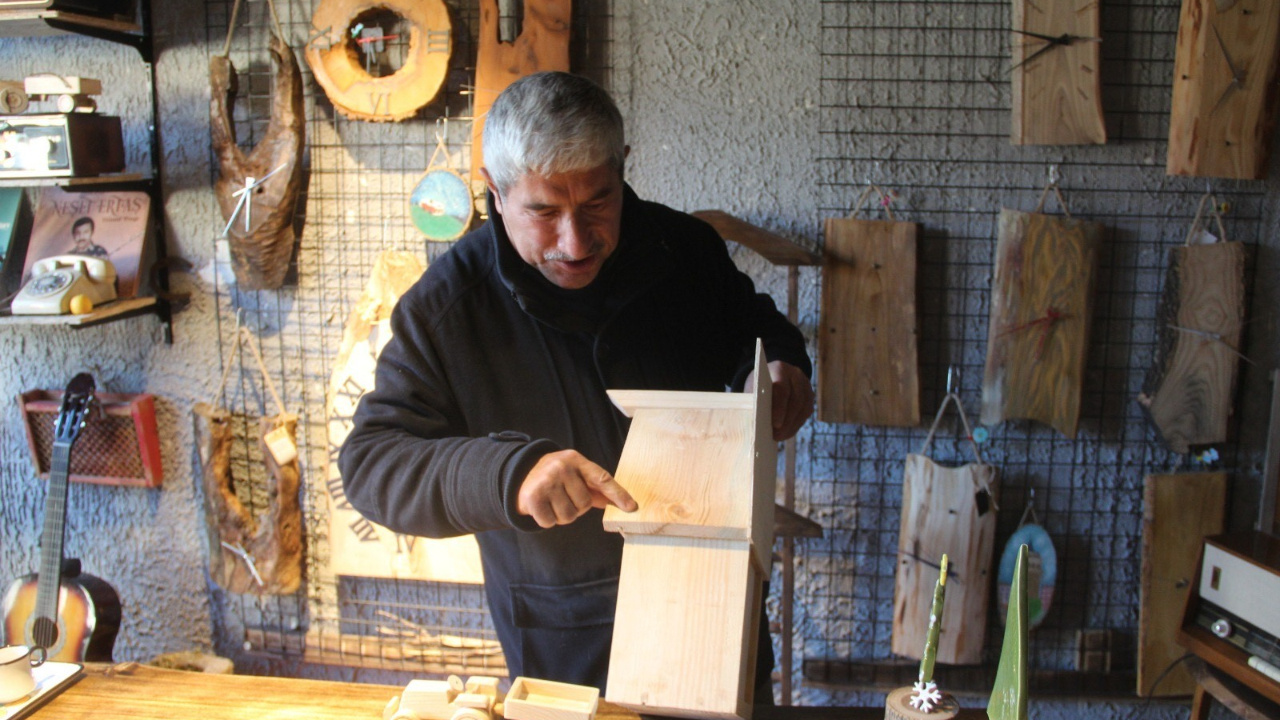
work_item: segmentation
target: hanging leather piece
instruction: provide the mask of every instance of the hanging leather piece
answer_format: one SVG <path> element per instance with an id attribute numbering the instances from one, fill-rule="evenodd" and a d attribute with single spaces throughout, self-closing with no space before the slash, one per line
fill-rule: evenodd
<path id="1" fill-rule="evenodd" d="M 227 229 L 236 283 L 245 290 L 278 289 L 283 283 L 296 242 L 294 227 L 295 206 L 303 184 L 302 161 L 305 138 L 305 124 L 301 74 L 292 50 L 283 40 L 277 27 L 268 44 L 274 69 L 271 118 L 264 136 L 247 156 L 237 145 L 232 110 L 237 90 L 237 74 L 225 51 L 210 60 L 211 105 L 210 110 L 212 143 L 218 158 L 219 176 L 215 184 L 215 192 Z M 247 184 L 252 186 L 245 201 L 241 202 Z M 234 30 L 237 5 L 232 16 L 231 30 Z"/>
<path id="2" fill-rule="evenodd" d="M 193 408 L 194 427 L 200 460 L 206 522 L 210 551 L 210 577 L 221 587 L 230 592 L 263 595 L 282 595 L 295 593 L 301 585 L 303 533 L 299 494 L 300 474 L 296 450 L 297 415 L 284 411 L 278 395 L 265 372 L 265 366 L 248 330 L 241 328 L 236 333 L 237 350 L 240 342 L 248 343 L 263 373 L 264 381 L 281 410 L 277 415 L 259 418 L 258 440 L 263 462 L 269 475 L 266 491 L 268 502 L 267 511 L 257 518 L 240 502 L 231 468 L 231 451 L 235 433 L 230 412 L 207 402 L 199 402 Z M 234 350 L 223 370 L 222 382 L 214 397 L 221 394 L 235 358 Z"/>
<path id="3" fill-rule="evenodd" d="M 275 459 L 262 438 L 282 426 L 290 437 L 296 437 L 297 415 L 283 414 L 259 419 L 259 441 L 268 474 L 269 507 L 259 523 L 236 496 L 234 479 L 230 470 L 230 454 L 234 435 L 229 411 L 201 402 L 193 407 L 196 437 L 200 455 L 210 553 L 210 574 L 215 583 L 229 592 L 268 595 L 292 594 L 299 589 L 302 571 L 302 518 L 298 499 L 299 473 L 297 460 L 281 465 Z"/>

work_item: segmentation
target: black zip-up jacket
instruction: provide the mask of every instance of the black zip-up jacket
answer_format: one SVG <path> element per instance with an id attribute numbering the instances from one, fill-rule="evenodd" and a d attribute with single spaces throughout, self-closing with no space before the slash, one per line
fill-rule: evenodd
<path id="1" fill-rule="evenodd" d="M 491 221 L 457 241 L 400 300 L 392 316 L 393 338 L 379 356 L 375 388 L 362 399 L 339 459 L 347 499 L 366 517 L 397 532 L 436 538 L 477 532 L 490 610 L 511 673 L 604 688 L 621 559 L 622 537 L 602 529 L 602 511 L 592 510 L 570 525 L 544 530 L 515 510 L 520 482 L 544 454 L 571 448 L 613 473 L 620 457 L 629 422 L 608 400 L 605 388 L 716 391 L 740 388 L 750 370 L 755 338 L 763 338 L 768 360 L 783 360 L 812 374 L 802 335 L 731 261 L 723 239 L 705 222 L 640 198 L 626 187 L 619 244 L 591 286 L 578 290 L 560 290 L 519 258 L 491 207 Z"/>

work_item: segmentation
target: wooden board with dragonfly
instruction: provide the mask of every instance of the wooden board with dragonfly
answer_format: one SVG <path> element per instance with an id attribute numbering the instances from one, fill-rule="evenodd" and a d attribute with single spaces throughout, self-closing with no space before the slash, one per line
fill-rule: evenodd
<path id="1" fill-rule="evenodd" d="M 41 547 L 40 572 L 12 582 L 4 596 L 4 644 L 29 645 L 36 661 L 54 660 L 62 662 L 109 661 L 121 618 L 120 602 L 115 590 L 104 580 L 79 572 L 79 560 L 64 561 L 63 552 L 71 450 L 85 425 L 94 397 L 95 383 L 91 374 L 79 373 L 67 386 L 56 422 Z"/>

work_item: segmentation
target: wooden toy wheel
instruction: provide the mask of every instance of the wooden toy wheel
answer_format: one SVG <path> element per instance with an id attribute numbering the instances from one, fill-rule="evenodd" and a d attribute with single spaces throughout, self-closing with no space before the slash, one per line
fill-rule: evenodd
<path id="1" fill-rule="evenodd" d="M 312 18 L 312 36 L 306 46 L 305 57 L 316 79 L 338 111 L 351 118 L 378 122 L 403 120 L 434 99 L 444 82 L 451 50 L 451 23 L 443 0 L 321 0 Z M 392 74 L 381 77 L 372 76 L 362 64 L 363 53 L 352 36 L 352 28 L 362 16 L 375 11 L 388 11 L 400 17 L 409 27 L 408 49 L 403 65 Z"/>

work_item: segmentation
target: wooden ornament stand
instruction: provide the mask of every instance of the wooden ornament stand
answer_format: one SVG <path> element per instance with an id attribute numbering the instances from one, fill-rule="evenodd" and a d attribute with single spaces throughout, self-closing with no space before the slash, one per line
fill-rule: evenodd
<path id="1" fill-rule="evenodd" d="M 890 692 L 886 698 L 885 720 L 951 720 L 957 716 L 960 710 L 959 705 L 955 698 L 949 694 L 943 693 L 941 702 L 929 712 L 924 712 L 911 706 L 910 701 L 913 690 L 911 687 L 899 687 Z"/>
<path id="2" fill-rule="evenodd" d="M 633 514 L 608 506 L 604 516 L 604 529 L 623 533 L 625 539 L 606 700 L 641 713 L 694 718 L 751 718 L 758 614 L 762 604 L 762 585 L 771 567 L 776 458 L 771 426 L 771 385 L 761 343 L 757 343 L 754 386 L 743 393 L 718 393 L 610 390 L 610 398 L 633 420 L 615 476 L 640 505 Z"/>

